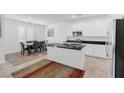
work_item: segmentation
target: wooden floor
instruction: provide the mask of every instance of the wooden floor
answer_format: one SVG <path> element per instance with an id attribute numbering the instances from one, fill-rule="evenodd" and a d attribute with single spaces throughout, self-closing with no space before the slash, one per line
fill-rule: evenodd
<path id="1" fill-rule="evenodd" d="M 10 74 L 14 77 L 17 78 L 82 78 L 84 75 L 84 71 L 77 69 L 67 66 L 51 61 L 47 60 L 43 60 L 43 61 L 38 62 L 34 64 L 20 70 L 16 71 Z"/>
<path id="2" fill-rule="evenodd" d="M 34 72 L 37 71 L 37 73 L 38 73 L 42 70 L 38 69 L 42 67 L 38 67 L 39 65 L 37 64 L 37 69 L 35 69 L 35 65 L 33 69 L 32 67 L 32 71 L 28 71 L 24 72 L 26 71 L 23 69 L 22 72 L 26 73 L 28 74 L 26 74 L 20 73 L 19 70 L 20 69 L 24 68 L 25 67 L 26 67 L 30 70 L 28 67 L 33 63 L 33 64 L 41 60 L 35 61 L 37 60 L 34 61 L 34 62 L 31 60 L 42 58 L 40 59 L 42 60 L 47 58 L 47 53 L 37 53 L 33 54 L 30 56 L 25 55 L 25 56 L 20 55 L 20 53 L 12 53 L 14 54 L 7 55 L 6 58 L 5 58 L 7 62 L 4 64 L 0 65 L 0 77 L 10 77 L 13 71 L 13 77 L 35 77 L 34 75 L 36 75 Z M 111 65 L 111 61 L 109 60 L 104 59 L 100 58 L 97 58 L 89 56 L 85 56 L 85 60 L 84 69 L 85 73 L 83 77 L 86 78 L 104 78 L 108 77 L 108 73 L 110 68 L 109 67 L 110 63 Z M 43 66 L 47 64 L 48 64 L 48 60 L 47 63 L 45 60 L 44 64 L 42 63 L 38 63 L 43 65 Z M 64 73 L 61 73 L 62 75 L 58 74 L 60 76 L 53 76 L 56 77 L 62 77 Z M 3 71 L 8 73 L 4 75 Z M 14 73 L 16 72 L 14 71 L 19 72 L 18 74 Z M 45 75 L 45 77 L 51 77 L 49 76 Z M 51 64 L 51 65 L 56 66 L 55 64 Z M 7 69 L 13 69 L 11 70 L 7 71 L 9 70 Z M 48 72 L 46 71 L 45 71 L 46 74 Z M 49 67 L 51 67 L 50 64 Z M 41 74 L 42 73 L 43 73 L 42 71 Z M 41 76 L 39 76 L 37 76 L 39 77 Z M 28 75 L 29 73 L 29 76 Z M 37 74 L 38 75 L 40 74 L 38 74 Z M 46 62 L 46 64 L 45 63 Z"/>

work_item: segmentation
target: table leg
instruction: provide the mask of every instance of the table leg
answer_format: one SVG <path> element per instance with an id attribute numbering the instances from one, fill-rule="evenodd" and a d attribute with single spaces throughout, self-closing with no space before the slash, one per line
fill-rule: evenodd
<path id="1" fill-rule="evenodd" d="M 31 49 L 30 46 L 27 46 L 28 50 L 27 50 L 29 57 L 31 53 Z"/>

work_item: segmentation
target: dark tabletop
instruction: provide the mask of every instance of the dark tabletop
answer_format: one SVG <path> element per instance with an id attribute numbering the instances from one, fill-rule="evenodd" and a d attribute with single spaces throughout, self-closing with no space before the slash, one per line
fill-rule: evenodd
<path id="1" fill-rule="evenodd" d="M 80 50 L 87 45 L 75 44 L 69 44 L 57 43 L 50 43 L 48 44 L 47 45 L 47 46 L 54 47 L 55 46 L 59 48 L 71 49 L 76 50 Z"/>

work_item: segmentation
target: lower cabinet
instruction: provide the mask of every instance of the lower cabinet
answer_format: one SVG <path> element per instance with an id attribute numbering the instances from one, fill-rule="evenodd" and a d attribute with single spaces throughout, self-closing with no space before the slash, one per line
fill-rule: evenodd
<path id="1" fill-rule="evenodd" d="M 86 44 L 85 51 L 85 55 L 93 56 L 96 57 L 107 58 L 107 56 L 106 45 L 102 45 L 90 44 Z"/>

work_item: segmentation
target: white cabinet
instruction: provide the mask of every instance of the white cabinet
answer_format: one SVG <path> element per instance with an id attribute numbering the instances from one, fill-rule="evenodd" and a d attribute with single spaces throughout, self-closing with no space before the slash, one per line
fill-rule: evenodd
<path id="1" fill-rule="evenodd" d="M 86 47 L 84 48 L 85 50 L 85 55 L 93 56 L 96 57 L 107 58 L 106 53 L 106 46 L 105 45 L 101 45 L 91 44 L 86 44 Z"/>
<path id="2" fill-rule="evenodd" d="M 106 58 L 106 50 L 105 52 L 106 48 L 105 50 L 105 45 L 92 45 L 92 51 L 93 55 L 97 57 L 101 57 Z"/>
<path id="3" fill-rule="evenodd" d="M 78 31 L 76 30 L 82 31 L 84 37 L 85 36 L 106 36 L 107 35 L 108 27 L 109 22 L 106 20 L 98 20 L 92 21 L 93 20 L 85 22 L 77 23 L 70 24 L 69 29 L 69 33 L 68 31 L 69 35 L 68 33 L 69 36 L 72 35 L 73 30 L 74 31 Z"/>
<path id="4" fill-rule="evenodd" d="M 72 36 L 72 32 L 77 31 L 83 31 L 83 23 L 72 23 L 74 24 L 70 24 L 68 28 L 68 33 L 67 31 L 68 35 L 68 36 Z"/>
<path id="5" fill-rule="evenodd" d="M 64 48 L 50 47 L 48 45 L 47 49 L 48 49 L 47 53 L 48 51 L 47 55 L 48 53 L 47 58 L 47 59 L 57 62 L 63 64 L 74 67 L 75 68 L 79 68 L 77 69 L 85 70 L 83 68 L 84 64 L 85 60 L 84 62 L 85 58 L 84 53 L 83 51 L 76 50 L 66 49 Z"/>
<path id="6" fill-rule="evenodd" d="M 82 31 L 83 29 L 83 24 L 81 23 L 76 23 L 72 25 L 73 27 L 73 31 L 78 31 L 76 30 Z"/>
<path id="7" fill-rule="evenodd" d="M 83 33 L 84 31 L 83 35 L 86 36 L 106 36 L 107 34 L 108 25 L 108 21 L 104 20 L 96 20 L 98 21 L 93 21 L 84 23 L 83 26 Z"/>

